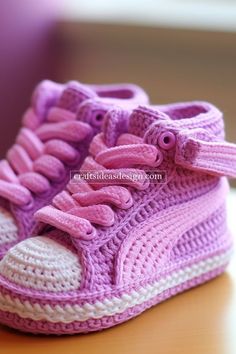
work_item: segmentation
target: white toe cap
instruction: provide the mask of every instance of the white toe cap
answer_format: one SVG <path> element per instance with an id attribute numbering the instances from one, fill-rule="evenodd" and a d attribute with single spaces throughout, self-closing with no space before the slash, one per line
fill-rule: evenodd
<path id="1" fill-rule="evenodd" d="M 81 278 L 81 266 L 77 255 L 62 245 L 47 237 L 43 236 L 38 236 L 27 239 L 18 244 L 9 251 L 8 252 L 0 263 L 0 274 L 12 282 L 25 288 L 33 289 L 48 292 L 64 292 L 79 289 Z"/>

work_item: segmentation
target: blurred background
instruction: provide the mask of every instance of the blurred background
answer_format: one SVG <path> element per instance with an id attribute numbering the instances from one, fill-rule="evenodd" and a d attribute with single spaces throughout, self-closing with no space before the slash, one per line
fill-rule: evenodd
<path id="1" fill-rule="evenodd" d="M 153 103 L 194 100 L 209 100 L 225 112 L 227 136 L 229 140 L 236 142 L 236 0 L 121 0 L 117 1 L 97 0 L 42 0 L 38 1 L 26 0 L 1 0 L 0 5 L 0 46 L 1 50 L 0 61 L 0 129 L 1 133 L 0 146 L 1 157 L 5 154 L 7 147 L 13 143 L 15 135 L 19 127 L 22 114 L 29 104 L 29 97 L 36 83 L 40 80 L 46 78 L 63 82 L 72 79 L 90 83 L 133 82 L 142 86 L 149 92 Z"/>

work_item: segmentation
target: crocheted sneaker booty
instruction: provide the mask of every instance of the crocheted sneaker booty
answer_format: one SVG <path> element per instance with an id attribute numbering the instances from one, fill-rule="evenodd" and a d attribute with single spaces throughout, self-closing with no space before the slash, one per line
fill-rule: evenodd
<path id="1" fill-rule="evenodd" d="M 125 117 L 122 110 L 111 111 L 106 114 L 102 133 L 95 136 L 90 146 L 90 155 L 85 160 L 81 168 L 84 179 L 71 179 L 65 191 L 55 197 L 51 206 L 44 207 L 36 213 L 37 220 L 43 222 L 48 229 L 43 235 L 25 240 L 11 249 L 0 263 L 0 321 L 8 326 L 27 332 L 50 334 L 83 333 L 108 328 L 134 317 L 150 307 L 176 294 L 205 282 L 223 272 L 231 256 L 232 242 L 226 223 L 225 201 L 228 185 L 225 175 L 234 177 L 236 173 L 236 145 L 225 142 L 222 115 L 214 106 L 203 101 L 157 107 L 139 107 L 133 111 L 126 125 L 119 117 Z"/>
<path id="2" fill-rule="evenodd" d="M 6 159 L 0 161 L 0 258 L 14 245 L 28 236 L 39 232 L 39 223 L 33 219 L 34 212 L 50 203 L 55 195 L 64 189 L 69 180 L 70 169 L 78 169 L 87 154 L 89 144 L 92 138 L 100 129 L 104 114 L 115 105 L 129 107 L 141 101 L 147 104 L 148 98 L 143 89 L 131 84 L 95 85 L 83 85 L 77 82 L 70 82 L 66 85 L 62 85 L 49 81 L 43 81 L 36 88 L 33 94 L 30 107 L 23 116 L 22 127 L 16 139 L 15 145 L 7 152 Z"/>

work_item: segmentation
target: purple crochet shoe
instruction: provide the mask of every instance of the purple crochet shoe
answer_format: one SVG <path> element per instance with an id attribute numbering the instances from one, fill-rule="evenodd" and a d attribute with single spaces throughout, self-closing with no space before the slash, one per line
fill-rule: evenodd
<path id="1" fill-rule="evenodd" d="M 147 103 L 149 98 L 142 89 L 134 85 L 129 84 L 107 85 L 85 85 L 75 82 L 70 82 L 64 86 L 50 81 L 42 81 L 35 90 L 32 98 L 31 107 L 24 113 L 22 128 L 17 136 L 15 145 L 8 152 L 5 160 L 0 161 L 0 258 L 14 245 L 28 236 L 39 232 L 39 223 L 33 219 L 33 214 L 42 207 L 49 204 L 54 196 L 64 189 L 69 180 L 69 174 L 71 169 L 79 168 L 87 154 L 89 144 L 93 136 L 100 131 L 104 114 L 115 105 L 128 108 L 140 101 Z"/>
<path id="2" fill-rule="evenodd" d="M 80 174 L 75 175 L 63 192 L 55 197 L 51 206 L 44 207 L 36 213 L 37 220 L 45 224 L 46 230 L 43 235 L 25 240 L 11 249 L 0 263 L 0 322 L 20 330 L 34 333 L 55 334 L 83 333 L 104 329 L 128 320 L 161 301 L 207 281 L 223 272 L 230 259 L 232 248 L 232 241 L 227 227 L 225 205 L 228 183 L 224 176 L 236 177 L 236 145 L 225 142 L 222 115 L 214 106 L 204 101 L 155 107 L 140 107 L 134 110 L 129 118 L 122 110 L 109 111 L 106 115 L 102 133 L 95 136 L 90 146 L 90 154 L 83 163 Z"/>

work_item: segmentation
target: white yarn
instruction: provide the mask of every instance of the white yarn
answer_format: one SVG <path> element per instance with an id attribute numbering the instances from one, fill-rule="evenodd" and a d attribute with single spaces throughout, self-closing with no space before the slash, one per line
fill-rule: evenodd
<path id="1" fill-rule="evenodd" d="M 15 283 L 27 288 L 58 293 L 78 289 L 80 285 L 81 275 L 81 266 L 78 259 L 78 256 L 63 246 L 47 237 L 41 236 L 30 238 L 21 242 L 8 251 L 8 252 L 0 263 L 0 273 L 6 278 Z"/>
<path id="2" fill-rule="evenodd" d="M 44 305 L 37 303 L 32 304 L 28 301 L 22 302 L 17 298 L 13 298 L 8 295 L 0 294 L 0 310 L 18 314 L 21 318 L 28 318 L 36 321 L 39 320 L 45 320 L 54 323 L 58 322 L 67 323 L 71 323 L 75 321 L 85 321 L 89 319 L 98 319 L 107 316 L 112 316 L 123 312 L 128 309 L 152 299 L 166 290 L 173 288 L 178 285 L 183 284 L 188 281 L 227 264 L 231 257 L 233 251 L 228 251 L 201 261 L 177 271 L 173 272 L 167 276 L 155 282 L 130 293 L 124 294 L 120 297 L 114 297 L 93 303 L 86 303 L 82 306 L 68 304 L 64 307 L 58 304 L 54 308 L 48 304 Z"/>
<path id="3" fill-rule="evenodd" d="M 17 240 L 18 235 L 18 231 L 16 223 L 13 217 L 10 212 L 9 212 L 5 209 L 2 207 L 0 207 L 0 246 L 10 243 Z"/>

